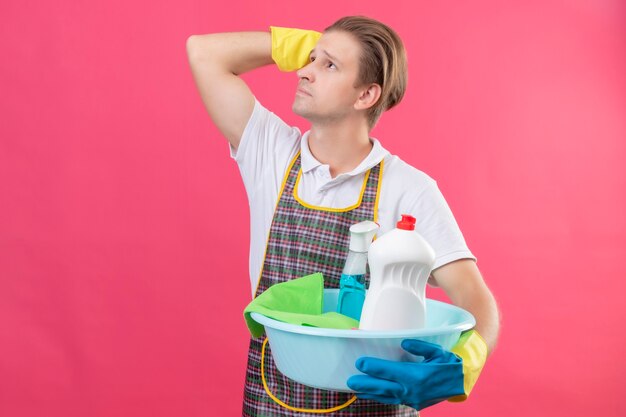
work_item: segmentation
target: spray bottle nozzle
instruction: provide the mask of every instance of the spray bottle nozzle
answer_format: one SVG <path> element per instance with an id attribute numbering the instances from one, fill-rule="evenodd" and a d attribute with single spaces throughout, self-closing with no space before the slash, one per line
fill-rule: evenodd
<path id="1" fill-rule="evenodd" d="M 371 221 L 364 221 L 359 223 L 353 224 L 350 228 L 351 235 L 350 240 L 350 250 L 356 252 L 367 252 L 374 236 L 380 227 L 378 223 Z"/>

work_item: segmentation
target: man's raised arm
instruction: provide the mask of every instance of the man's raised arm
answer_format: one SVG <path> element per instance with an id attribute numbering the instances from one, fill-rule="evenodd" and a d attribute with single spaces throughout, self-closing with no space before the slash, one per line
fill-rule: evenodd
<path id="1" fill-rule="evenodd" d="M 239 75 L 256 68 L 273 63 L 272 56 L 272 36 L 269 32 L 234 32 L 197 35 L 192 35 L 187 39 L 186 46 L 188 58 L 194 79 L 202 99 L 211 119 L 235 149 L 238 147 L 242 134 L 254 108 L 254 97 L 249 88 Z"/>

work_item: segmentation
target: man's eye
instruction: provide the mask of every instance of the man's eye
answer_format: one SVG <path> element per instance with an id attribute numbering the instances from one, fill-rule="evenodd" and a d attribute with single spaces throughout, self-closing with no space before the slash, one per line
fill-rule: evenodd
<path id="1" fill-rule="evenodd" d="M 329 64 L 334 66 L 336 69 L 336 65 L 333 63 L 329 61 L 328 62 Z M 311 62 L 315 60 L 315 57 L 311 56 L 310 57 Z"/>

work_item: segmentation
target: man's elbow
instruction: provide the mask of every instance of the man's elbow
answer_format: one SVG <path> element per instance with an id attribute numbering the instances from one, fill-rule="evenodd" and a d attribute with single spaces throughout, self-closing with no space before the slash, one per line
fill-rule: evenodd
<path id="1" fill-rule="evenodd" d="M 186 43 L 186 51 L 189 58 L 192 58 L 196 52 L 197 47 L 196 47 L 198 36 L 199 35 L 191 35 L 187 38 Z"/>
<path id="2" fill-rule="evenodd" d="M 186 41 L 186 48 L 187 54 L 190 60 L 198 60 L 204 57 L 210 56 L 208 50 L 211 44 L 211 34 L 207 34 L 199 35 L 194 34 L 189 36 Z"/>

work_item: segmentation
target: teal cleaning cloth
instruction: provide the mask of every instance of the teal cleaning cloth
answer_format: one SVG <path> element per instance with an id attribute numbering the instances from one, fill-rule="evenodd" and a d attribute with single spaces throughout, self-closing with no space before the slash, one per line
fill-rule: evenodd
<path id="1" fill-rule="evenodd" d="M 249 303 L 244 310 L 244 318 L 251 335 L 256 338 L 263 334 L 264 327 L 251 318 L 250 313 L 256 312 L 276 320 L 292 324 L 324 328 L 347 329 L 358 327 L 359 322 L 350 317 L 334 312 L 323 313 L 323 296 L 324 282 L 322 273 L 317 273 L 273 285 Z"/>

